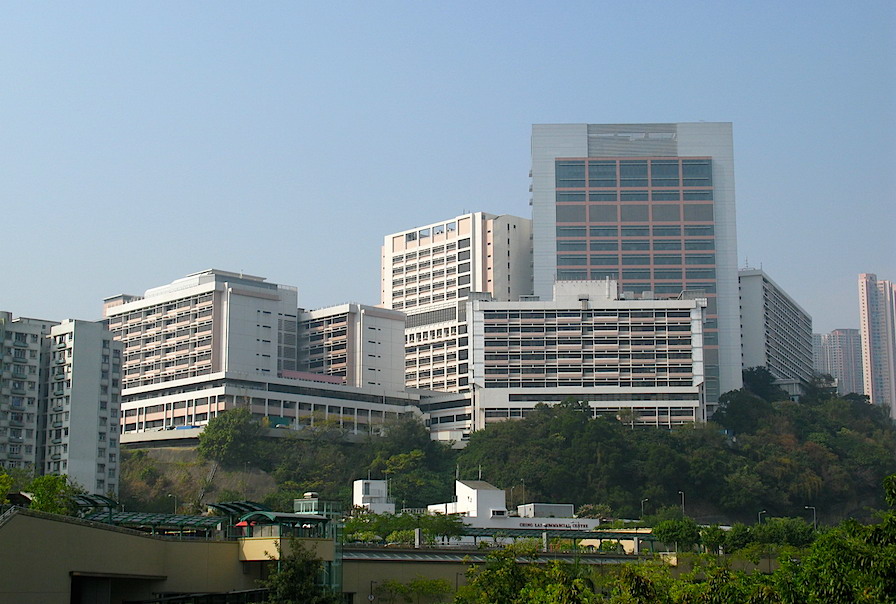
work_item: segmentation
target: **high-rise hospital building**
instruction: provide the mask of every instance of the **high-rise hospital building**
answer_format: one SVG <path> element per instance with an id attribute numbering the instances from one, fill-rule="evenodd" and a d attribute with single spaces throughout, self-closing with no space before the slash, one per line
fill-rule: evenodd
<path id="1" fill-rule="evenodd" d="M 711 406 L 722 392 L 742 387 L 736 244 L 733 148 L 731 123 L 670 123 L 666 124 L 537 124 L 533 126 L 531 186 L 534 295 L 550 300 L 554 281 L 616 279 L 622 291 L 661 299 L 678 298 L 684 289 L 704 293 L 708 303 L 705 330 L 705 396 Z"/>

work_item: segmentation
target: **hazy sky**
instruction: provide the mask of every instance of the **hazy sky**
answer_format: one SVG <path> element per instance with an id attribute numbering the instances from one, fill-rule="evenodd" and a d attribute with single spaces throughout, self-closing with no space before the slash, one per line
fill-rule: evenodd
<path id="1" fill-rule="evenodd" d="M 0 24 L 0 309 L 49 319 L 100 318 L 102 298 L 120 293 L 135 293 L 211 267 L 250 273 L 299 287 L 300 305 L 315 308 L 348 301 L 378 304 L 380 247 L 384 235 L 474 210 L 529 216 L 530 129 L 532 123 L 720 121 L 734 122 L 739 265 L 761 266 L 814 317 L 815 331 L 858 326 L 856 274 L 875 271 L 881 279 L 896 279 L 896 2 L 777 2 L 319 2 L 7 3 Z"/>

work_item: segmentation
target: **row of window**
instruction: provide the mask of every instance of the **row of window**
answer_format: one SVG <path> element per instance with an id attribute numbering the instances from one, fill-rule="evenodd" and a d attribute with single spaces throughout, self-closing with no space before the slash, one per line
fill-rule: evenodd
<path id="1" fill-rule="evenodd" d="M 623 188 L 640 187 L 712 187 L 712 159 L 694 159 L 675 158 L 673 159 L 620 159 L 556 160 L 555 165 L 555 183 L 557 188 L 582 188 L 586 186 L 596 188 L 619 187 Z"/>
<path id="2" fill-rule="evenodd" d="M 556 191 L 555 198 L 558 203 L 573 202 L 609 202 L 660 201 L 664 202 L 673 201 L 713 201 L 713 190 L 685 190 L 621 191 L 565 191 Z"/>
<path id="3" fill-rule="evenodd" d="M 557 238 L 570 237 L 582 238 L 586 237 L 599 238 L 638 237 L 649 237 L 652 231 L 653 237 L 679 237 L 683 235 L 689 237 L 710 237 L 714 235 L 714 225 L 692 225 L 634 226 L 625 226 L 601 225 L 599 226 L 556 226 L 556 234 Z"/>
<path id="4" fill-rule="evenodd" d="M 556 222 L 561 223 L 599 223 L 634 222 L 712 222 L 714 217 L 713 205 L 709 204 L 631 204 L 623 205 L 611 204 L 593 205 L 579 204 L 556 205 L 555 209 Z"/>

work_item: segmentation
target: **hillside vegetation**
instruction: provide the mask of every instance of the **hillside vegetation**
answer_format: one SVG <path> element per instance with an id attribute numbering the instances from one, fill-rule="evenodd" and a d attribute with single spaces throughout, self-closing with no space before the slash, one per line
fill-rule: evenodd
<path id="1" fill-rule="evenodd" d="M 832 524 L 846 517 L 867 519 L 884 506 L 879 486 L 884 477 L 896 471 L 896 431 L 884 412 L 859 398 L 841 399 L 818 387 L 799 403 L 767 400 L 784 397 L 775 389 L 764 389 L 762 380 L 748 382 L 750 388 L 725 394 L 715 422 L 669 430 L 632 426 L 609 417 L 592 418 L 587 405 L 574 401 L 537 409 L 525 419 L 495 424 L 473 434 L 467 447 L 460 452 L 430 440 L 425 427 L 409 417 L 388 425 L 385 436 L 371 437 L 359 443 L 347 442 L 338 428 L 324 426 L 274 439 L 265 437 L 246 410 L 230 411 L 208 425 L 196 454 L 166 459 L 157 451 L 131 451 L 125 457 L 122 496 L 129 509 L 171 509 L 169 493 L 178 494 L 180 501 L 198 508 L 200 493 L 204 502 L 246 498 L 263 501 L 276 509 L 291 509 L 291 500 L 308 490 L 350 504 L 351 481 L 361 478 L 389 478 L 398 507 L 418 507 L 452 500 L 454 476 L 469 479 L 480 477 L 508 491 L 510 505 L 533 501 L 590 504 L 617 517 L 639 518 L 643 499 L 646 514 L 669 518 L 680 513 L 683 498 L 685 513 L 701 522 L 753 522 L 760 510 L 769 517 L 798 516 L 810 519 L 813 506 L 820 522 Z"/>

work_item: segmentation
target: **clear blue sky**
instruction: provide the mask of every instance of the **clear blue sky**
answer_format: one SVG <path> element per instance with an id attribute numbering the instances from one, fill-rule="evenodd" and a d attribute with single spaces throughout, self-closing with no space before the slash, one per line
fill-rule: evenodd
<path id="1" fill-rule="evenodd" d="M 740 265 L 761 266 L 815 317 L 815 331 L 858 326 L 856 275 L 868 271 L 896 281 L 896 2 L 801 2 L 501 2 L 282 2 L 8 3 L 0 20 L 0 233 L 0 309 L 42 318 L 100 318 L 102 298 L 119 293 L 137 293 L 207 267 L 241 271 L 299 287 L 301 306 L 313 308 L 350 301 L 379 302 L 379 249 L 385 234 L 475 210 L 527 216 L 531 123 L 598 122 L 730 121 L 734 123 Z"/>

